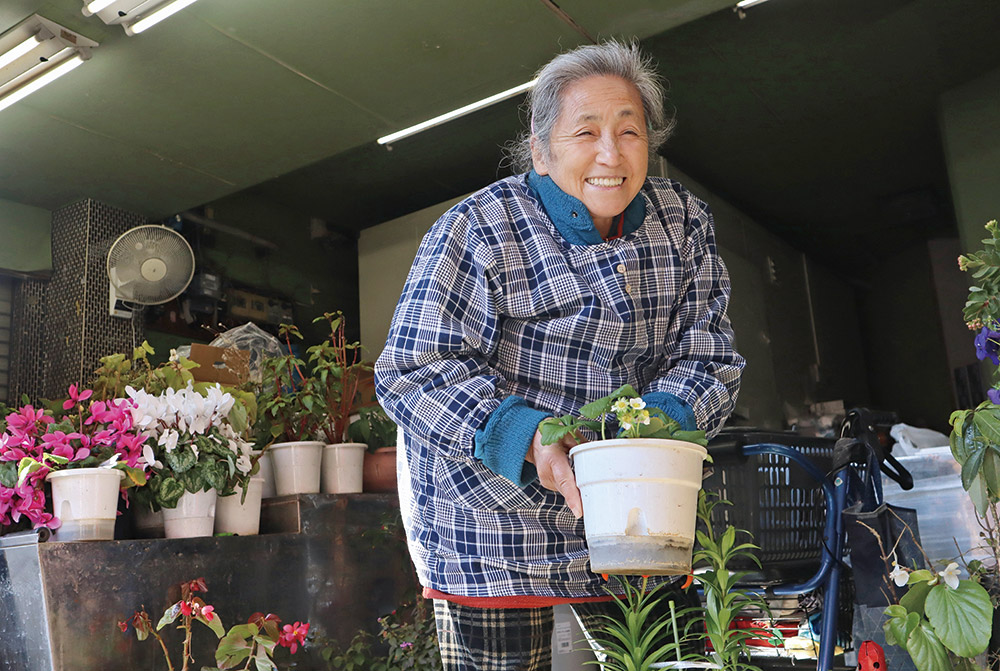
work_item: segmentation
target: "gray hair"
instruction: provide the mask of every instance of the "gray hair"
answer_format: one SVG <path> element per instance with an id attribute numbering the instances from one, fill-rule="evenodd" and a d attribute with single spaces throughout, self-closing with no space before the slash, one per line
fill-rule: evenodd
<path id="1" fill-rule="evenodd" d="M 673 130 L 674 120 L 667 117 L 664 108 L 664 88 L 652 60 L 642 54 L 635 43 L 625 44 L 611 40 L 599 45 L 586 45 L 557 56 L 537 72 L 538 83 L 528 94 L 526 108 L 530 128 L 506 146 L 506 154 L 517 173 L 527 171 L 533 167 L 531 144 L 533 136 L 545 160 L 550 160 L 550 143 L 551 131 L 559 116 L 564 91 L 572 84 L 587 77 L 604 75 L 619 77 L 637 88 L 642 103 L 647 128 L 649 152 L 651 159 Z"/>

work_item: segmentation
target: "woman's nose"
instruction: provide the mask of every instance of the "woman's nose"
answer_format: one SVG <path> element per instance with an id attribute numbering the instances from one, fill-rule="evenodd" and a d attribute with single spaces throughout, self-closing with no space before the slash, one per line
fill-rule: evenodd
<path id="1" fill-rule="evenodd" d="M 621 160 L 622 153 L 619 146 L 618 138 L 610 134 L 605 134 L 600 140 L 598 147 L 598 153 L 597 158 L 598 162 L 607 165 L 617 165 Z"/>

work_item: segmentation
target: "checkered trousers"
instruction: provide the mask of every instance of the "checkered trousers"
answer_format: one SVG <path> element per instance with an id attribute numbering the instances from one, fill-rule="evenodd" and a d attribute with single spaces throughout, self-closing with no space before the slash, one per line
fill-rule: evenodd
<path id="1" fill-rule="evenodd" d="M 436 222 L 422 242 L 395 311 L 387 341 L 374 370 L 379 401 L 403 431 L 398 467 L 400 502 L 412 557 L 423 585 L 451 594 L 478 597 L 525 595 L 568 597 L 603 596 L 601 578 L 590 572 L 582 520 L 575 519 L 559 495 L 534 482 L 523 488 L 490 470 L 474 457 L 474 437 L 506 397 L 519 396 L 533 408 L 555 415 L 576 413 L 581 406 L 629 382 L 642 394 L 666 391 L 691 408 L 698 426 L 713 434 L 733 409 L 745 360 L 733 350 L 733 334 L 726 314 L 730 281 L 716 248 L 711 216 L 706 205 L 674 181 L 649 177 L 637 197 L 644 199 L 646 216 L 640 228 L 618 239 L 592 244 L 571 244 L 521 175 L 501 180 L 459 203 Z"/>

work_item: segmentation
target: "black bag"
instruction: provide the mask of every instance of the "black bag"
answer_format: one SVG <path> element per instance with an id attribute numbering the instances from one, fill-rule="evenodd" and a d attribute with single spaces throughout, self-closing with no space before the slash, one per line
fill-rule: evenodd
<path id="1" fill-rule="evenodd" d="M 890 576 L 894 562 L 911 569 L 928 568 L 920 543 L 916 510 L 887 504 L 882 499 L 882 489 L 879 454 L 863 442 L 857 441 L 849 448 L 864 454 L 863 473 L 859 476 L 856 468 L 849 468 L 848 506 L 842 513 L 855 585 L 855 602 L 861 605 L 873 607 L 884 607 L 898 602 L 908 588 L 896 586 Z"/>

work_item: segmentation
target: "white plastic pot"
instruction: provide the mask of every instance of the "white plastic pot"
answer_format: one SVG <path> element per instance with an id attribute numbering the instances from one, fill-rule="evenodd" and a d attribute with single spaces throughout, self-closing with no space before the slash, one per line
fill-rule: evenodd
<path id="1" fill-rule="evenodd" d="M 230 533 L 240 535 L 255 535 L 259 533 L 262 492 L 264 485 L 264 478 L 254 476 L 248 483 L 245 500 L 243 497 L 243 490 L 238 488 L 234 494 L 218 498 L 216 509 L 215 528 L 215 533 Z"/>
<path id="2" fill-rule="evenodd" d="M 185 491 L 180 498 L 175 508 L 163 508 L 165 538 L 178 538 L 212 536 L 214 532 L 215 519 L 217 500 L 217 493 L 215 489 L 194 493 Z"/>
<path id="3" fill-rule="evenodd" d="M 259 468 L 257 476 L 263 478 L 262 493 L 262 498 L 270 498 L 276 495 L 271 457 L 266 455 L 258 460 Z M 261 454 L 261 450 L 254 450 L 252 453 L 254 457 Z"/>
<path id="4" fill-rule="evenodd" d="M 294 441 L 274 444 L 266 451 L 271 456 L 276 496 L 281 496 L 297 494 L 320 493 L 321 470 L 324 444 L 318 441 Z"/>
<path id="5" fill-rule="evenodd" d="M 325 446 L 323 453 L 322 468 L 322 492 L 331 494 L 360 493 L 363 489 L 363 477 L 364 457 L 367 446 L 363 443 L 340 443 Z"/>
<path id="6" fill-rule="evenodd" d="M 121 470 L 104 468 L 82 468 L 54 471 L 45 476 L 52 488 L 53 514 L 61 520 L 61 525 L 52 536 L 52 541 L 113 540 L 120 484 L 125 475 Z"/>
<path id="7" fill-rule="evenodd" d="M 570 450 L 577 482 L 583 499 L 584 521 L 592 571 L 596 573 L 644 575 L 676 575 L 690 573 L 695 532 L 698 492 L 701 486 L 702 464 L 708 451 L 699 445 L 680 441 L 656 439 L 616 439 L 584 443 Z"/>

